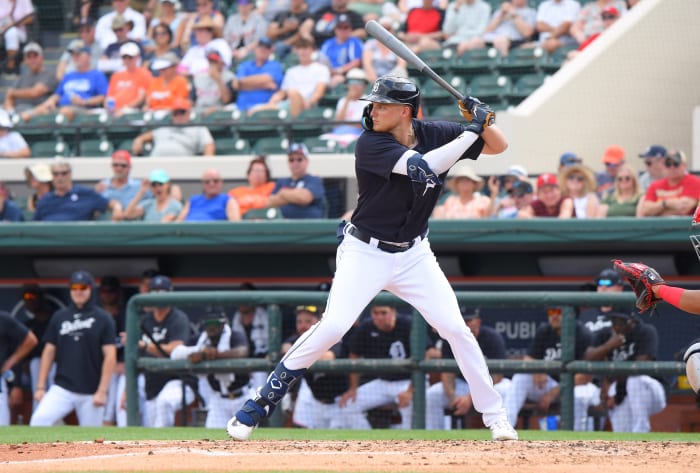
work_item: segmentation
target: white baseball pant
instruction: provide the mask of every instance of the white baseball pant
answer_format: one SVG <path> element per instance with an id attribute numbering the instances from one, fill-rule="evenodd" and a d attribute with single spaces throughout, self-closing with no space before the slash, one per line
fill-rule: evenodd
<path id="1" fill-rule="evenodd" d="M 372 428 L 366 416 L 366 411 L 370 409 L 391 403 L 398 403 L 398 395 L 406 390 L 410 387 L 411 381 L 407 380 L 389 381 L 381 379 L 375 379 L 360 386 L 357 390 L 357 395 L 355 401 L 349 400 L 345 406 L 340 408 L 341 415 L 345 422 L 345 428 L 356 429 L 370 429 Z M 412 429 L 412 402 L 408 406 L 398 408 L 402 418 L 400 428 L 405 429 Z"/>
<path id="2" fill-rule="evenodd" d="M 30 360 L 29 366 L 31 382 L 32 392 L 35 392 L 37 384 L 39 371 L 40 367 L 41 357 L 35 357 Z M 47 392 L 53 383 L 55 375 L 56 368 L 56 364 L 52 362 L 49 372 L 45 388 Z M 38 403 L 33 399 L 33 410 L 35 410 Z"/>
<path id="3" fill-rule="evenodd" d="M 295 425 L 301 426 L 306 428 L 323 429 L 338 429 L 343 428 L 343 424 L 342 413 L 338 404 L 340 396 L 336 397 L 335 402 L 329 404 L 321 402 L 314 397 L 312 392 L 304 379 L 299 389 L 294 407 L 293 420 Z"/>
<path id="4" fill-rule="evenodd" d="M 484 425 L 489 426 L 505 415 L 501 397 L 494 387 L 482 352 L 473 334 L 464 323 L 454 291 L 438 264 L 427 239 L 421 241 L 405 252 L 397 253 L 388 253 L 367 244 L 349 235 L 345 235 L 343 242 L 339 245 L 336 256 L 336 270 L 323 319 L 302 335 L 281 361 L 290 370 L 307 368 L 342 337 L 350 328 L 360 313 L 380 291 L 384 289 L 403 299 L 421 313 L 428 323 L 435 328 L 440 336 L 448 341 L 453 349 L 458 366 L 471 387 L 475 408 L 483 414 Z"/>
<path id="5" fill-rule="evenodd" d="M 254 394 L 246 391 L 240 397 L 233 399 L 224 398 L 217 393 L 212 391 L 207 406 L 207 414 L 205 424 L 205 428 L 225 428 L 228 421 L 243 405 L 249 397 L 249 394 Z"/>
<path id="6" fill-rule="evenodd" d="M 51 426 L 59 422 L 74 409 L 80 426 L 88 426 L 95 427 L 103 425 L 104 411 L 104 406 L 95 406 L 93 403 L 93 394 L 84 394 L 74 393 L 54 384 L 45 394 L 31 418 L 30 422 L 30 426 Z"/>
<path id="7" fill-rule="evenodd" d="M 8 386 L 4 378 L 0 378 L 0 426 L 6 426 L 10 424 L 9 394 Z"/>
<path id="8" fill-rule="evenodd" d="M 175 423 L 175 415 L 177 411 L 183 408 L 182 399 L 182 380 L 170 380 L 164 386 L 155 398 L 146 401 L 146 427 L 172 427 Z M 185 390 L 185 403 L 190 405 L 194 400 L 194 394 L 190 387 L 186 385 Z"/>
<path id="9" fill-rule="evenodd" d="M 609 410 L 609 416 L 613 432 L 624 432 L 645 433 L 651 431 L 650 416 L 663 410 L 666 406 L 666 400 L 664 388 L 658 380 L 646 375 L 628 377 L 626 383 L 627 395 L 621 404 Z M 615 396 L 617 383 L 612 383 L 608 392 L 610 397 Z"/>

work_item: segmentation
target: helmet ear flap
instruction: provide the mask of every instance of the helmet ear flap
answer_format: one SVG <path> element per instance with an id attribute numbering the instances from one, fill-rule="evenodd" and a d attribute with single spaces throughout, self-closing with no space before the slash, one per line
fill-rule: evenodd
<path id="1" fill-rule="evenodd" d="M 370 103 L 364 107 L 362 116 L 361 121 L 361 125 L 364 130 L 369 131 L 373 131 L 373 121 L 371 117 L 371 113 L 373 108 L 373 103 Z"/>

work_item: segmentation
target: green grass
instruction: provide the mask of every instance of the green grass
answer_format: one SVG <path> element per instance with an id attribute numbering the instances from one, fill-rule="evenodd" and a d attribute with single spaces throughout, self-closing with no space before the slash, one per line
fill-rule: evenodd
<path id="1" fill-rule="evenodd" d="M 23 442 L 36 443 L 92 441 L 99 438 L 109 441 L 160 440 L 227 440 L 227 435 L 223 430 L 188 427 L 182 428 L 155 429 L 138 427 L 124 428 L 109 427 L 97 428 L 66 426 L 43 428 L 23 426 L 12 426 L 0 428 L 0 443 L 19 443 Z M 255 430 L 251 440 L 387 440 L 490 440 L 490 432 L 485 429 L 477 430 L 437 431 L 413 430 L 372 430 L 368 431 L 346 430 L 316 430 L 263 428 Z M 685 433 L 663 432 L 644 434 L 637 434 L 602 432 L 580 432 L 558 431 L 519 430 L 520 440 L 560 440 L 564 441 L 589 440 L 644 441 L 656 442 L 661 441 L 700 442 L 700 433 Z"/>

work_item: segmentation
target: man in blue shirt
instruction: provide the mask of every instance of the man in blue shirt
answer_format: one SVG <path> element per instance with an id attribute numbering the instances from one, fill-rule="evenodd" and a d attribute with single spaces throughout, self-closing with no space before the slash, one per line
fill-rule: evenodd
<path id="1" fill-rule="evenodd" d="M 109 200 L 118 200 L 124 210 L 138 193 L 141 186 L 141 179 L 130 178 L 131 164 L 131 154 L 126 150 L 117 150 L 112 155 L 111 166 L 113 170 L 113 177 L 103 179 L 95 185 L 95 191 L 99 193 Z M 143 197 L 151 197 L 150 191 Z"/>
<path id="2" fill-rule="evenodd" d="M 72 170 L 69 162 L 64 160 L 57 160 L 52 163 L 51 170 L 53 177 L 54 190 L 46 194 L 38 201 L 34 221 L 85 221 L 94 220 L 96 213 L 103 213 L 107 210 L 112 211 L 112 220 L 118 221 L 123 219 L 123 210 L 121 204 L 116 200 L 109 200 L 99 194 L 92 189 L 83 186 L 73 185 L 71 176 Z"/>
<path id="3" fill-rule="evenodd" d="M 325 218 L 324 206 L 325 194 L 323 183 L 320 177 L 307 174 L 308 160 L 308 148 L 302 143 L 292 143 L 289 148 L 288 155 L 288 161 L 291 177 L 278 179 L 272 193 L 268 200 L 268 207 L 279 207 L 284 218 L 296 219 L 315 218 Z"/>
<path id="4" fill-rule="evenodd" d="M 261 38 L 254 50 L 254 59 L 241 63 L 237 69 L 236 76 L 232 82 L 234 89 L 238 92 L 236 104 L 241 111 L 246 111 L 257 104 L 266 104 L 279 88 L 283 79 L 284 73 L 282 65 L 277 60 L 269 60 L 272 52 L 272 42 L 267 38 Z"/>

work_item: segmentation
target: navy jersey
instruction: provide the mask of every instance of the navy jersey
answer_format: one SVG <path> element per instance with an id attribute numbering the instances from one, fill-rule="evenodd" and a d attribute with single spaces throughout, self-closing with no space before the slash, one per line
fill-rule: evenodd
<path id="1" fill-rule="evenodd" d="M 410 359 L 410 345 L 411 319 L 397 314 L 395 328 L 390 332 L 385 332 L 378 330 L 371 319 L 365 321 L 359 326 L 350 346 L 350 351 L 355 354 L 368 359 Z M 391 381 L 409 379 L 411 373 L 382 373 L 377 378 Z"/>
<path id="2" fill-rule="evenodd" d="M 181 341 L 185 343 L 190 340 L 191 332 L 189 320 L 186 314 L 173 306 L 164 320 L 160 321 L 156 321 L 152 312 L 146 313 L 143 319 L 143 328 L 146 333 L 150 333 L 155 341 L 161 344 L 167 344 L 174 341 Z M 146 398 L 150 400 L 156 397 L 166 383 L 174 379 L 180 379 L 177 375 L 165 373 L 145 372 L 145 382 Z M 142 340 L 147 343 L 151 343 L 144 333 Z M 149 354 L 143 356 L 153 356 Z"/>
<path id="3" fill-rule="evenodd" d="M 503 335 L 492 327 L 481 325 L 479 329 L 479 336 L 477 337 L 477 341 L 486 359 L 505 359 L 507 358 L 505 341 Z M 442 359 L 453 359 L 454 357 L 453 352 L 449 344 L 445 340 L 442 344 Z M 464 379 L 464 378 L 461 372 L 457 374 L 458 378 Z"/>
<path id="4" fill-rule="evenodd" d="M 656 329 L 653 325 L 644 323 L 638 320 L 636 326 L 625 337 L 625 343 L 621 346 L 614 349 L 608 353 L 607 359 L 611 361 L 633 361 L 644 354 L 652 360 L 656 360 L 658 353 L 658 333 Z M 594 342 L 594 346 L 599 346 L 605 343 L 612 335 L 612 329 L 608 328 L 597 332 Z"/>
<path id="5" fill-rule="evenodd" d="M 280 209 L 284 218 L 295 219 L 320 218 L 324 218 L 324 204 L 325 192 L 322 180 L 320 177 L 307 174 L 296 181 L 291 178 L 281 178 L 277 180 L 274 188 L 271 194 L 275 194 L 284 188 L 306 188 L 312 194 L 313 198 L 312 202 L 306 206 L 291 204 L 284 205 Z"/>
<path id="6" fill-rule="evenodd" d="M 610 329 L 612 324 L 606 313 L 601 312 L 599 308 L 593 308 L 582 311 L 578 318 L 578 319 L 593 335 L 595 337 L 598 331 L 605 329 Z"/>
<path id="7" fill-rule="evenodd" d="M 408 148 L 398 142 L 391 134 L 367 131 L 358 138 L 355 154 L 356 158 L 355 169 L 358 183 L 359 195 L 357 207 L 352 216 L 351 220 L 354 225 L 367 234 L 380 240 L 395 242 L 403 242 L 410 241 L 427 231 L 429 218 L 441 194 L 442 186 L 437 186 L 428 190 L 423 196 L 418 197 L 413 190 L 410 179 L 405 175 L 392 173 L 395 164 Z M 413 119 L 413 127 L 417 143 L 414 151 L 424 154 L 453 140 L 464 131 L 462 125 L 451 122 L 424 122 Z M 477 159 L 485 143 L 480 136 L 460 159 Z M 440 176 L 444 183 L 447 172 Z"/>
<path id="8" fill-rule="evenodd" d="M 8 313 L 4 311 L 0 311 L 0 365 L 2 365 L 25 339 L 29 331 L 28 328 L 16 320 Z"/>
<path id="9" fill-rule="evenodd" d="M 231 330 L 230 334 L 224 342 L 227 345 L 224 351 L 236 348 L 248 346 L 248 342 L 245 333 L 237 330 Z M 248 374 L 244 373 L 236 373 L 231 383 L 227 386 L 224 385 L 226 388 L 225 392 L 232 393 L 242 388 L 248 384 L 250 378 Z M 221 388 L 221 382 L 224 377 L 223 377 L 213 373 L 209 373 L 206 378 L 213 391 L 219 393 L 223 392 Z M 209 338 L 207 338 L 206 346 L 218 346 L 213 344 Z M 224 333 L 221 337 L 225 337 Z"/>
<path id="10" fill-rule="evenodd" d="M 552 360 L 561 360 L 561 340 L 560 336 L 556 331 L 548 322 L 539 326 L 528 352 L 528 355 L 533 358 L 547 361 Z M 575 355 L 575 359 L 582 359 L 587 347 L 591 345 L 592 341 L 590 331 L 577 320 L 575 336 L 576 338 Z"/>
<path id="11" fill-rule="evenodd" d="M 55 346 L 55 357 L 56 367 L 55 384 L 71 392 L 83 394 L 93 394 L 97 390 L 102 373 L 103 353 L 103 345 L 115 345 L 115 326 L 111 315 L 101 308 L 90 303 L 81 309 L 71 306 L 57 311 L 52 317 L 45 333 L 44 342 Z"/>

